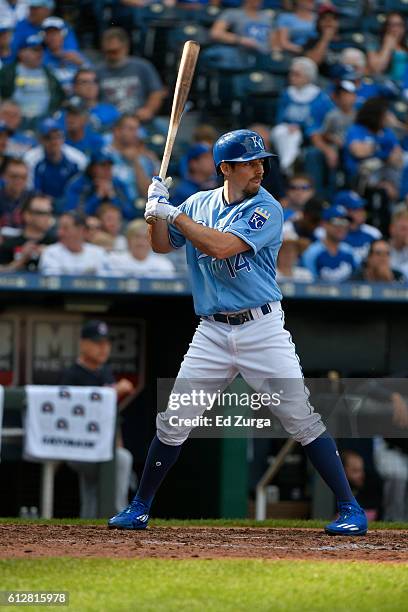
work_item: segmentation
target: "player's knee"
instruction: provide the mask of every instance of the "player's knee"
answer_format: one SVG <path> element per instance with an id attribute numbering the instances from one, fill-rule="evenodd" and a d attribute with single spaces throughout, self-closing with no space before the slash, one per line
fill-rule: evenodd
<path id="1" fill-rule="evenodd" d="M 323 423 L 320 418 L 312 424 L 297 430 L 292 434 L 291 434 L 293 438 L 303 446 L 305 446 L 309 444 L 319 437 L 327 429 Z"/>

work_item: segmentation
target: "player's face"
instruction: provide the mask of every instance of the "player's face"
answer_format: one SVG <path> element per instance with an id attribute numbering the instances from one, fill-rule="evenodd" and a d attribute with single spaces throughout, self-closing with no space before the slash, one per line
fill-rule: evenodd
<path id="1" fill-rule="evenodd" d="M 232 165 L 228 165 L 231 170 L 227 178 L 235 190 L 240 191 L 244 197 L 251 197 L 257 194 L 261 185 L 262 180 L 264 173 L 263 159 L 256 159 L 245 162 L 238 162 Z"/>
<path id="2" fill-rule="evenodd" d="M 81 352 L 84 357 L 89 361 L 94 363 L 96 367 L 101 367 L 109 358 L 111 350 L 111 342 L 107 339 L 103 339 L 96 341 L 88 339 L 81 339 Z"/>

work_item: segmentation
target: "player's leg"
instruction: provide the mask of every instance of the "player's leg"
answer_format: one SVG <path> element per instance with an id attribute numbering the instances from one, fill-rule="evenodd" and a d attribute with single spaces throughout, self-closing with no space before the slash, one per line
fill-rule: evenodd
<path id="1" fill-rule="evenodd" d="M 68 462 L 69 467 L 76 471 L 78 475 L 80 498 L 80 518 L 95 518 L 97 515 L 98 483 L 98 474 L 99 468 L 98 464 L 83 462 Z"/>
<path id="2" fill-rule="evenodd" d="M 236 369 L 232 364 L 228 343 L 229 326 L 220 325 L 224 329 L 216 329 L 215 325 L 207 321 L 201 321 L 183 361 L 171 394 L 172 402 L 169 401 L 166 411 L 158 414 L 156 421 L 157 425 L 157 432 L 151 443 L 138 489 L 134 499 L 130 505 L 108 522 L 109 526 L 127 529 L 144 529 L 147 525 L 151 505 L 157 491 L 166 475 L 177 460 L 183 443 L 189 436 L 192 426 L 184 423 L 185 417 L 190 419 L 202 415 L 208 406 L 206 399 L 185 405 L 181 405 L 175 410 L 176 398 L 184 394 L 192 398 L 199 396 L 200 391 L 211 394 L 223 391 L 236 375 Z"/>
<path id="3" fill-rule="evenodd" d="M 115 511 L 119 511 L 128 504 L 129 487 L 132 473 L 133 459 L 132 453 L 127 449 L 123 447 L 116 447 L 115 468 Z"/>
<path id="4" fill-rule="evenodd" d="M 309 393 L 303 382 L 303 375 L 293 341 L 288 331 L 284 329 L 284 320 L 283 311 L 275 308 L 272 312 L 260 319 L 244 325 L 237 338 L 238 358 L 239 371 L 251 386 L 258 392 L 270 393 L 271 389 L 276 390 L 276 378 L 284 392 L 280 396 L 279 406 L 271 404 L 270 409 L 280 421 L 287 432 L 303 446 L 311 462 L 335 495 L 342 519 L 341 523 L 328 525 L 326 529 L 329 533 L 363 534 L 367 528 L 365 515 L 353 496 L 334 440 L 326 430 L 319 414 L 315 412 L 309 402 Z M 252 347 L 258 347 L 255 352 Z"/>

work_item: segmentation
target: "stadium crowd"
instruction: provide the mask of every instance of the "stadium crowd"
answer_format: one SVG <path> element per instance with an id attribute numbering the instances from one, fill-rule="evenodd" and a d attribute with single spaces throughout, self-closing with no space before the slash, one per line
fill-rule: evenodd
<path id="1" fill-rule="evenodd" d="M 170 276 L 186 274 L 181 254 L 167 256 L 151 253 L 142 216 L 150 178 L 158 172 L 169 115 L 169 92 L 173 88 L 180 48 L 187 38 L 196 37 L 203 45 L 191 96 L 192 104 L 171 163 L 173 204 L 178 205 L 195 192 L 215 187 L 217 182 L 210 148 L 219 134 L 228 129 L 250 126 L 261 133 L 268 147 L 277 154 L 263 185 L 283 203 L 285 219 L 284 240 L 277 266 L 278 278 L 306 281 L 408 282 L 408 45 L 406 28 L 407 6 L 397 0 L 348 0 L 331 4 L 310 0 L 218 0 L 212 1 L 166 0 L 162 5 L 145 0 L 96 1 L 0 0 L 0 272 L 38 271 L 44 274 L 92 274 L 108 276 Z"/>

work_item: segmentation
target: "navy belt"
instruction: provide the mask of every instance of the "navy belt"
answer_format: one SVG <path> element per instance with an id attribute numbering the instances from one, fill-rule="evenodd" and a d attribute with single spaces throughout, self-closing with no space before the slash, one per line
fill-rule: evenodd
<path id="1" fill-rule="evenodd" d="M 231 325 L 240 325 L 244 323 L 255 319 L 251 309 L 243 312 L 237 313 L 227 314 L 217 313 L 211 316 L 213 320 Z M 269 303 L 268 303 L 261 306 L 260 308 L 263 315 L 269 314 L 272 310 L 272 309 Z"/>

